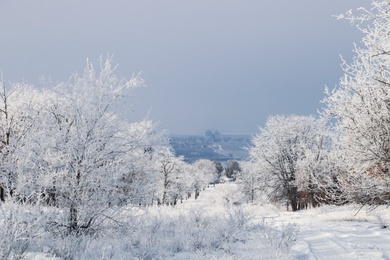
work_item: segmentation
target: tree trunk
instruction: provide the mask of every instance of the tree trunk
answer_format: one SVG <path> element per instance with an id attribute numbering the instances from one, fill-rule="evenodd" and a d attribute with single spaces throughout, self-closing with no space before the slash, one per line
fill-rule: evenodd
<path id="1" fill-rule="evenodd" d="M 199 190 L 196 190 L 195 193 L 195 200 L 198 198 L 200 193 Z"/>
<path id="2" fill-rule="evenodd" d="M 167 193 L 165 189 L 164 190 L 162 200 L 162 204 L 166 204 L 167 202 Z"/>
<path id="3" fill-rule="evenodd" d="M 78 228 L 77 210 L 73 205 L 70 208 L 69 222 L 68 229 L 69 229 L 69 233 L 76 233 Z"/>
<path id="4" fill-rule="evenodd" d="M 291 187 L 293 188 L 290 188 L 288 195 L 291 206 L 293 212 L 297 211 L 299 208 L 298 201 L 297 188 L 295 187 Z"/>
<path id="5" fill-rule="evenodd" d="M 293 213 L 294 212 L 298 210 L 298 203 L 296 197 L 295 199 L 291 198 L 290 197 L 290 202 Z"/>
<path id="6" fill-rule="evenodd" d="M 0 201 L 4 202 L 5 200 L 5 191 L 3 187 L 1 185 L 0 188 Z"/>

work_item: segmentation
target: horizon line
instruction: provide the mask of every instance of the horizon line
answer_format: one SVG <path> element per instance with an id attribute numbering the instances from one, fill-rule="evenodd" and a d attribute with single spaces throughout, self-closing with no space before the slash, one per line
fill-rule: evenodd
<path id="1" fill-rule="evenodd" d="M 196 133 L 184 134 L 180 134 L 176 133 L 172 134 L 171 133 L 168 135 L 177 135 L 186 136 L 190 135 L 195 136 L 204 136 L 204 134 Z M 255 133 L 219 133 L 222 135 L 252 135 Z"/>

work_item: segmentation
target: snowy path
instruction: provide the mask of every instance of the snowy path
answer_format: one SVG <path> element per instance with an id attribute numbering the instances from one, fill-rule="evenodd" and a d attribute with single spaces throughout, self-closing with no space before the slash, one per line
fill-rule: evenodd
<path id="1" fill-rule="evenodd" d="M 390 224 L 390 209 L 380 208 L 374 211 L 370 211 L 362 210 L 355 216 L 358 207 L 354 206 L 345 206 L 341 207 L 329 206 L 297 212 L 287 212 L 285 208 L 268 205 L 251 205 L 243 204 L 243 206 L 254 214 L 256 219 L 266 220 L 269 224 L 277 226 L 285 225 L 289 223 L 296 223 L 299 228 L 299 234 L 296 242 L 292 249 L 296 252 L 294 259 L 341 259 L 345 260 L 356 259 L 390 259 L 390 227 L 383 228 L 380 222 L 381 218 L 385 223 Z M 210 187 L 201 193 L 198 200 L 188 200 L 184 202 L 178 207 L 189 208 L 199 207 L 199 209 L 217 212 L 223 210 L 222 205 L 227 202 L 232 203 L 236 197 L 234 184 L 227 183 Z M 258 255 L 252 259 L 262 259 Z"/>
<path id="2" fill-rule="evenodd" d="M 357 216 L 354 216 L 358 210 L 353 206 L 335 207 L 328 207 L 311 209 L 294 213 L 292 212 L 280 212 L 280 216 L 274 220 L 286 223 L 297 223 L 299 227 L 300 231 L 297 242 L 292 249 L 299 253 L 297 259 L 388 259 L 390 256 L 390 228 L 383 228 L 375 214 L 380 214 L 389 224 L 390 218 L 390 210 L 383 208 L 380 211 L 368 213 L 364 211 L 359 212 Z"/>
<path id="3" fill-rule="evenodd" d="M 297 242 L 293 249 L 299 253 L 299 259 L 386 259 L 390 252 L 390 234 L 388 230 L 382 230 L 376 225 L 368 223 L 341 222 L 335 223 L 326 223 L 320 222 L 315 224 L 300 225 L 300 234 Z"/>

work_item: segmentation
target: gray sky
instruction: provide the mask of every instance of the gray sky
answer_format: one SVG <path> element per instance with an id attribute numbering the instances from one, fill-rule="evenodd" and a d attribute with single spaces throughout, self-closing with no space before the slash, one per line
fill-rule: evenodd
<path id="1" fill-rule="evenodd" d="M 315 114 L 323 97 L 324 85 L 335 86 L 343 73 L 340 68 L 340 53 L 349 60 L 352 56 L 353 43 L 360 41 L 362 35 L 346 21 L 338 21 L 331 16 L 361 6 L 369 6 L 372 1 L 364 0 L 294 0 L 267 1 L 253 0 L 163 0 L 157 1 L 135 0 L 0 0 L 0 68 L 3 72 L 5 81 L 18 82 L 23 81 L 37 85 L 41 76 L 49 76 L 55 81 L 66 81 L 72 73 L 84 69 L 86 58 L 96 61 L 100 55 L 114 54 L 114 62 L 119 64 L 117 74 L 124 78 L 141 71 L 148 87 L 136 91 L 136 112 L 128 116 L 129 120 L 139 120 L 151 111 L 150 118 L 161 122 L 161 127 L 173 134 L 202 134 L 205 130 L 215 128 L 224 133 L 256 133 L 259 126 L 263 126 L 268 116 L 278 114 Z"/>

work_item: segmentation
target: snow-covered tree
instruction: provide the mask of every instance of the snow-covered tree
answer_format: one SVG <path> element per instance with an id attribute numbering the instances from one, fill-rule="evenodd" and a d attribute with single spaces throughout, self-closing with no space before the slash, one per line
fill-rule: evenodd
<path id="1" fill-rule="evenodd" d="M 300 203 L 302 207 L 310 205 L 315 207 L 320 204 L 335 204 L 339 205 L 347 202 L 342 186 L 346 168 L 343 159 L 343 152 L 331 146 L 327 147 L 328 144 L 316 149 L 305 150 L 305 156 L 300 159 L 297 163 L 297 176 L 296 181 L 300 198 Z"/>
<path id="2" fill-rule="evenodd" d="M 242 162 L 241 165 L 242 170 L 240 174 L 239 175 L 237 182 L 240 188 L 240 190 L 248 199 L 252 203 L 262 194 L 264 186 L 262 182 L 263 180 L 261 174 L 261 167 L 257 164 L 250 162 Z"/>
<path id="3" fill-rule="evenodd" d="M 16 166 L 19 172 L 16 191 L 23 200 L 44 201 L 48 204 L 58 206 L 67 212 L 67 223 L 59 223 L 59 226 L 65 226 L 69 232 L 76 233 L 89 229 L 103 209 L 117 203 L 118 178 L 126 169 L 126 154 L 134 149 L 134 143 L 128 136 L 126 131 L 128 124 L 117 116 L 114 109 L 119 100 L 134 88 L 142 84 L 143 80 L 136 76 L 129 80 L 119 79 L 115 76 L 110 58 L 105 61 L 101 60 L 101 68 L 97 75 L 92 64 L 88 62 L 83 75 L 75 74 L 68 83 L 59 83 L 53 90 L 45 90 L 43 98 L 44 106 L 37 111 L 33 126 L 25 141 L 25 145 L 17 150 L 18 156 Z"/>
<path id="4" fill-rule="evenodd" d="M 214 162 L 207 159 L 199 159 L 192 164 L 193 176 L 193 181 L 192 185 L 195 193 L 195 199 L 197 199 L 200 193 L 200 191 L 207 187 L 208 185 L 216 179 L 217 173 L 216 168 Z"/>
<path id="5" fill-rule="evenodd" d="M 19 156 L 18 152 L 20 148 L 25 147 L 30 135 L 33 131 L 36 118 L 39 113 L 42 109 L 44 102 L 42 102 L 42 93 L 33 88 L 31 85 L 15 83 L 6 88 L 5 83 L 1 83 L 2 88 L 0 94 L 0 174 L 0 200 L 4 202 L 6 195 L 11 196 L 14 192 L 16 188 L 18 174 L 20 173 L 16 166 Z"/>
<path id="6" fill-rule="evenodd" d="M 130 124 L 126 133 L 127 137 L 132 145 L 132 148 L 126 154 L 126 169 L 119 178 L 118 185 L 120 187 L 120 193 L 121 203 L 142 204 L 155 204 L 160 197 L 162 181 L 159 171 L 155 164 L 155 160 L 158 154 L 169 146 L 168 134 L 164 131 L 160 131 L 157 129 L 158 125 L 151 120 L 145 119 L 146 120 Z"/>
<path id="7" fill-rule="evenodd" d="M 299 175 L 305 172 L 299 171 L 298 162 L 306 158 L 308 151 L 316 152 L 316 160 L 319 160 L 319 154 L 324 143 L 323 122 L 311 116 L 273 116 L 268 119 L 264 128 L 260 128 L 260 133 L 253 138 L 253 146 L 249 150 L 251 163 L 255 164 L 258 172 L 261 176 L 258 180 L 264 185 L 263 188 L 269 195 L 271 199 L 276 201 L 287 200 L 294 211 L 300 209 L 300 199 L 304 197 L 310 191 L 306 190 L 299 190 L 297 180 Z M 309 181 L 308 186 L 312 185 Z M 310 174 L 316 174 L 314 171 Z"/>
<path id="8" fill-rule="evenodd" d="M 185 168 L 185 163 L 183 157 L 179 157 L 175 156 L 174 152 L 171 146 L 165 146 L 157 152 L 154 156 L 155 168 L 161 179 L 162 187 L 162 195 L 160 199 L 159 198 L 159 203 L 166 205 L 172 204 L 175 205 L 182 195 L 184 191 L 181 189 L 182 185 Z"/>
<path id="9" fill-rule="evenodd" d="M 221 177 L 224 170 L 224 168 L 221 162 L 217 161 L 214 161 L 215 166 L 217 175 L 216 176 L 216 180 L 215 178 L 214 183 L 219 183 Z"/>
<path id="10" fill-rule="evenodd" d="M 225 173 L 226 177 L 231 178 L 233 181 L 236 180 L 237 175 L 241 172 L 241 170 L 239 162 L 235 160 L 229 160 L 225 168 Z"/>
<path id="11" fill-rule="evenodd" d="M 332 90 L 326 90 L 327 96 L 324 101 L 327 106 L 323 114 L 336 120 L 336 131 L 341 134 L 340 145 L 345 153 L 347 159 L 349 175 L 344 177 L 351 183 L 350 191 L 358 189 L 362 195 L 358 200 L 375 200 L 382 201 L 390 198 L 388 190 L 390 183 L 389 169 L 390 165 L 390 33 L 390 1 L 373 1 L 371 9 L 359 8 L 359 14 L 355 15 L 350 11 L 345 15 L 338 16 L 350 21 L 357 26 L 364 35 L 360 44 L 354 47 L 355 56 L 351 63 L 343 62 L 345 76 L 341 78 L 339 86 Z"/>

